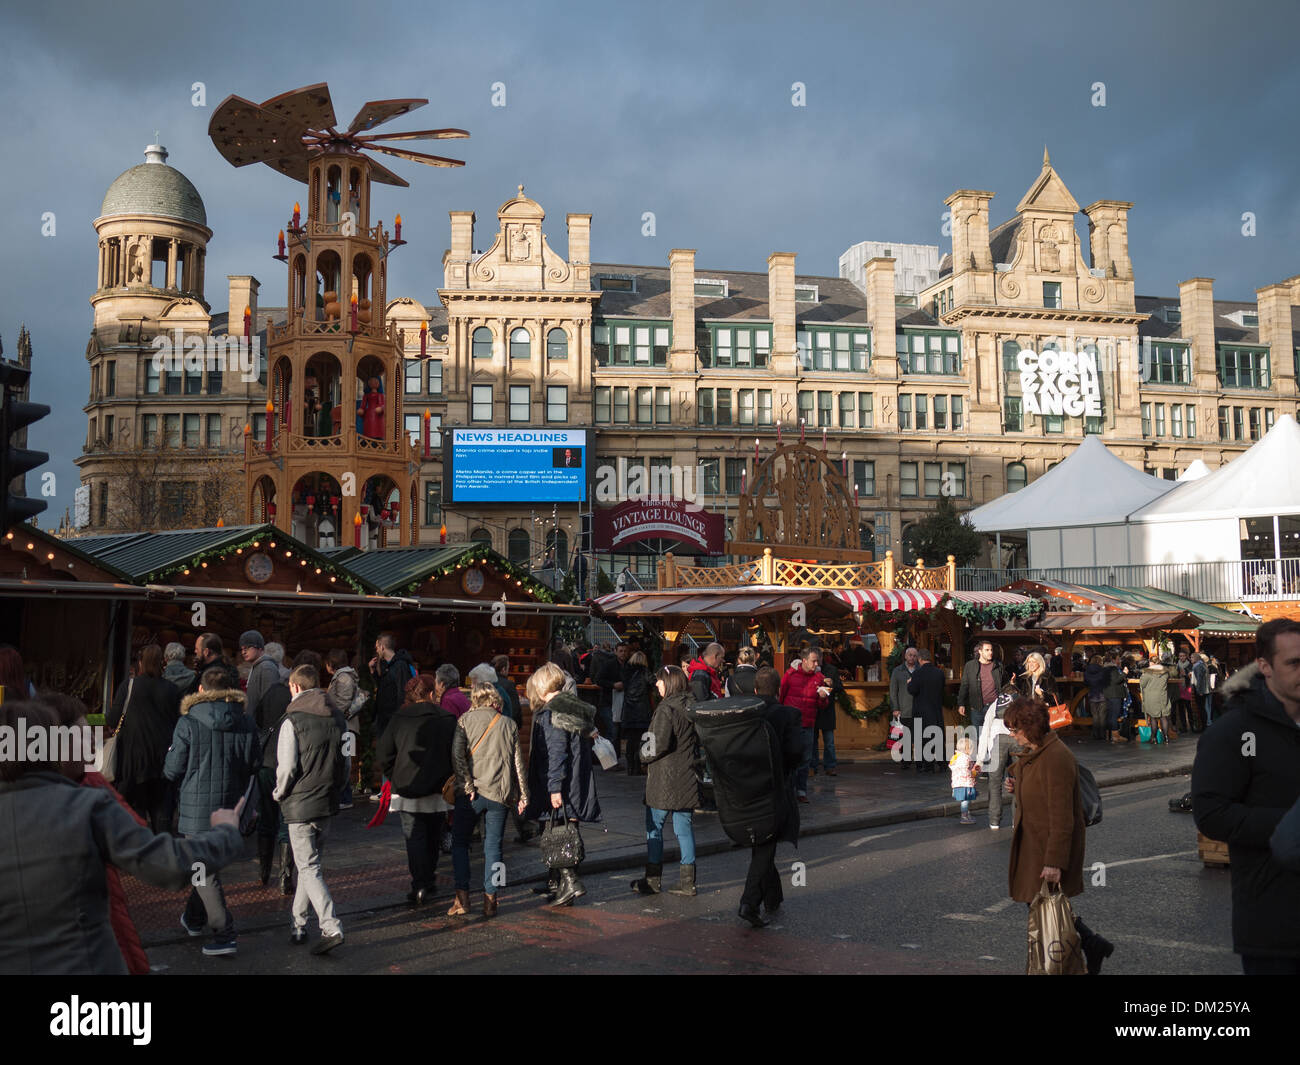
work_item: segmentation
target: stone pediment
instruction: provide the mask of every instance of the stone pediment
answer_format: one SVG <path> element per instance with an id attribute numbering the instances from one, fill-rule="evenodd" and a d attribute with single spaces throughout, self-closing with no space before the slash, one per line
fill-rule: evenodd
<path id="1" fill-rule="evenodd" d="M 1036 211 L 1048 213 L 1067 213 L 1074 216 L 1079 210 L 1079 205 L 1052 166 L 1045 150 L 1043 168 L 1039 176 L 1017 205 L 1017 213 Z"/>
<path id="2" fill-rule="evenodd" d="M 538 291 L 573 288 L 573 272 L 569 263 L 550 248 L 541 227 L 546 214 L 539 203 L 523 195 L 522 184 L 517 197 L 504 203 L 498 211 L 500 229 L 492 246 L 470 264 L 470 288 L 498 288 L 510 290 Z"/>

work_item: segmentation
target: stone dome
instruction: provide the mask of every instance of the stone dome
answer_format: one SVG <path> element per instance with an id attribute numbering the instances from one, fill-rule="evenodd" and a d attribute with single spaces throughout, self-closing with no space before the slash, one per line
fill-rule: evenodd
<path id="1" fill-rule="evenodd" d="M 162 145 L 149 145 L 145 151 L 146 162 L 128 169 L 112 182 L 104 198 L 100 215 L 149 215 L 177 219 L 206 228 L 206 213 L 202 199 L 192 183 L 179 171 L 165 163 L 168 153 Z"/>

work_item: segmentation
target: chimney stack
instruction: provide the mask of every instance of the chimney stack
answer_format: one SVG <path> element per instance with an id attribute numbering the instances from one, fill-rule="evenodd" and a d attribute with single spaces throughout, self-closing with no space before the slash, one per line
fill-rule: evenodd
<path id="1" fill-rule="evenodd" d="M 1193 278 L 1179 284 L 1181 327 L 1181 337 L 1191 343 L 1192 382 L 1195 388 L 1211 391 L 1219 390 L 1216 361 L 1217 350 L 1214 331 L 1213 278 Z"/>
<path id="2" fill-rule="evenodd" d="M 694 249 L 674 249 L 669 251 L 670 296 L 670 311 L 672 322 L 672 339 L 669 357 L 669 366 L 672 371 L 692 373 L 696 371 L 695 305 L 694 282 L 696 253 Z"/>
<path id="3" fill-rule="evenodd" d="M 1294 396 L 1297 392 L 1295 369 L 1292 317 L 1292 285 L 1288 281 L 1263 287 L 1257 291 L 1257 305 L 1260 343 L 1270 348 L 1270 369 L 1273 386 L 1281 396 Z"/>
<path id="4" fill-rule="evenodd" d="M 226 332 L 231 335 L 242 335 L 244 308 L 248 308 L 251 315 L 251 329 L 255 335 L 258 331 L 258 292 L 260 285 L 256 278 L 249 275 L 227 275 L 229 286 L 229 313 Z"/>
<path id="5" fill-rule="evenodd" d="M 468 288 L 468 268 L 473 256 L 473 237 L 476 218 L 473 211 L 453 211 L 449 213 L 451 228 L 451 247 L 444 259 L 444 287 L 448 288 L 463 289 Z"/>
<path id="6" fill-rule="evenodd" d="M 874 257 L 865 264 L 868 321 L 871 327 L 872 365 L 873 374 L 889 378 L 897 378 L 895 276 L 895 259 L 887 257 Z"/>
<path id="7" fill-rule="evenodd" d="M 573 284 L 576 289 L 585 290 L 590 288 L 590 256 L 591 214 L 571 214 L 565 215 L 568 231 L 568 257 L 573 270 Z"/>
<path id="8" fill-rule="evenodd" d="M 773 332 L 771 342 L 771 367 L 777 373 L 793 373 L 797 356 L 795 294 L 795 253 L 774 252 L 768 256 L 769 311 L 773 324 Z"/>

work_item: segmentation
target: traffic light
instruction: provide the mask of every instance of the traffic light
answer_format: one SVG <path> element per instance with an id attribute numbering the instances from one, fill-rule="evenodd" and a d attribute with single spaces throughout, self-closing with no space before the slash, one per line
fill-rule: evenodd
<path id="1" fill-rule="evenodd" d="M 0 533 L 26 522 L 48 508 L 43 500 L 16 494 L 11 491 L 11 481 L 49 462 L 49 454 L 13 445 L 11 436 L 49 414 L 51 409 L 45 405 L 28 402 L 20 398 L 30 376 L 30 368 L 0 359 L 0 388 L 4 394 L 0 406 Z"/>

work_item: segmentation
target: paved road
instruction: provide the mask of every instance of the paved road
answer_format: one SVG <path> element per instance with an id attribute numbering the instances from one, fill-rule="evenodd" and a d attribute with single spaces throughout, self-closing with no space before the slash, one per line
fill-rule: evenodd
<path id="1" fill-rule="evenodd" d="M 388 908 L 345 917 L 346 944 L 329 958 L 313 958 L 287 943 L 287 928 L 244 934 L 236 958 L 202 958 L 197 940 L 151 948 L 151 961 L 171 973 L 482 973 L 525 972 L 695 973 L 1013 973 L 1023 971 L 1025 910 L 1005 898 L 1010 832 L 960 827 L 952 817 L 812 837 L 795 850 L 784 845 L 778 855 L 786 882 L 786 903 L 773 926 L 757 932 L 735 919 L 735 909 L 748 855 L 736 850 L 701 860 L 701 895 L 691 900 L 667 895 L 644 899 L 627 890 L 631 873 L 604 873 L 587 877 L 588 894 L 576 907 L 558 912 L 539 906 L 527 887 L 503 888 L 501 914 L 491 921 L 446 918 L 447 902 L 423 911 Z M 1091 886 L 1077 902 L 1078 913 L 1118 945 L 1106 971 L 1133 974 L 1232 974 L 1240 970 L 1230 947 L 1229 877 L 1225 870 L 1204 868 L 1195 855 L 1195 831 L 1189 815 L 1170 814 L 1165 802 L 1184 787 L 1178 778 L 1106 789 L 1104 822 L 1089 832 L 1087 861 L 1104 863 L 1105 886 Z"/>

